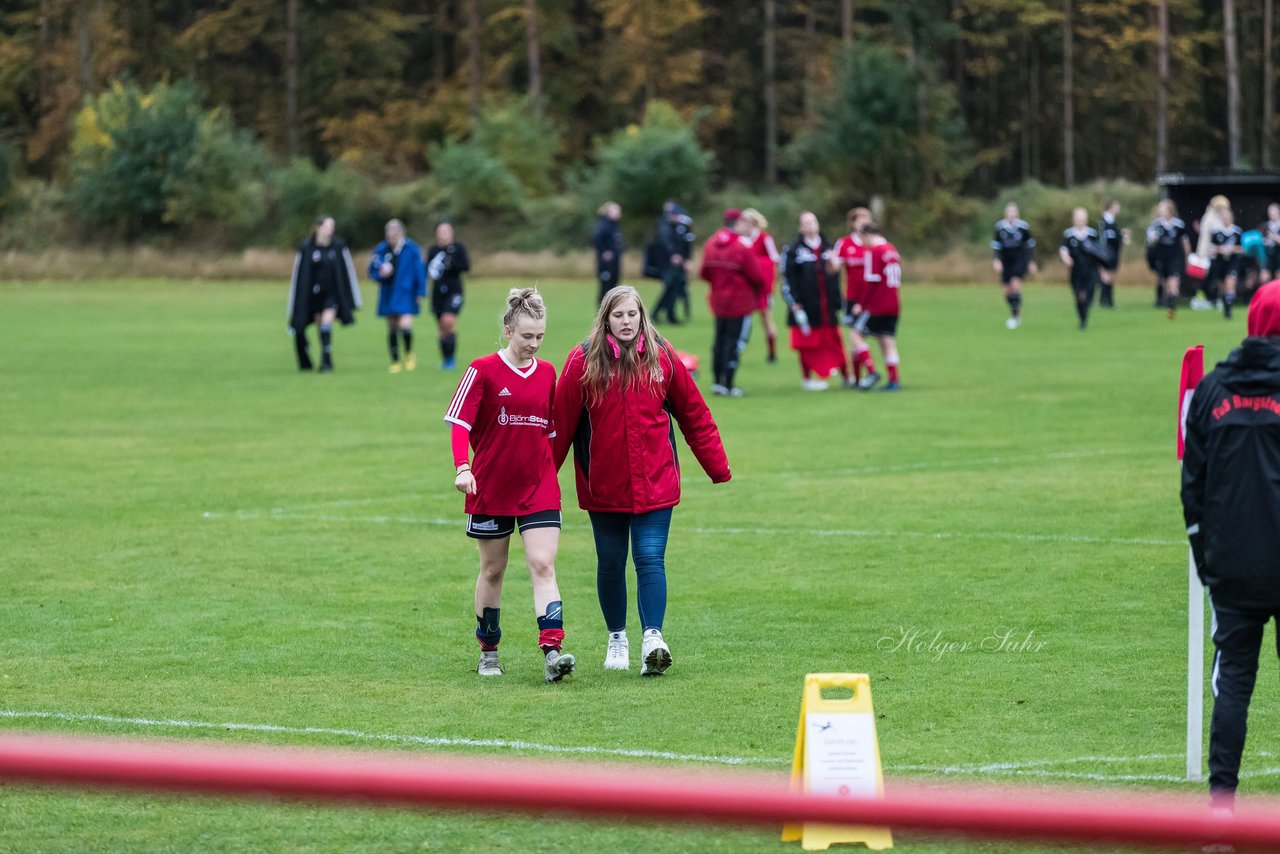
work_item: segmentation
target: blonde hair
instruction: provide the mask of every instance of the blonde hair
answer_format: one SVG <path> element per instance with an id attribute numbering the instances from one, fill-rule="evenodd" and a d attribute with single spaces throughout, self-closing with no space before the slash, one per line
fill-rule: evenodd
<path id="1" fill-rule="evenodd" d="M 527 317 L 535 320 L 544 319 L 546 315 L 545 303 L 536 288 L 510 288 L 507 299 L 507 309 L 502 318 L 503 328 L 514 328 L 516 322 L 519 317 Z"/>
<path id="2" fill-rule="evenodd" d="M 740 217 L 754 223 L 757 228 L 764 230 L 768 230 L 768 221 L 762 213 L 755 209 L 748 207 L 741 212 Z"/>
<path id="3" fill-rule="evenodd" d="M 612 288 L 603 296 L 597 315 L 585 344 L 585 368 L 581 380 L 589 400 L 596 402 L 602 399 L 616 375 L 625 388 L 652 387 L 662 379 L 662 368 L 659 355 L 665 343 L 650 323 L 645 306 L 638 292 L 633 286 L 623 284 Z M 639 319 L 637 335 L 630 344 L 614 341 L 620 350 L 620 356 L 614 357 L 610 343 L 609 316 L 627 298 L 635 299 Z M 639 352 L 638 343 L 644 340 L 643 352 Z"/>

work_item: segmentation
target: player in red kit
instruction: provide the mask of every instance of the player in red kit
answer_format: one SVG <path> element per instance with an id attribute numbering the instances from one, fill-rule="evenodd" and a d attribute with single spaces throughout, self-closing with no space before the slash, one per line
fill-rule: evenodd
<path id="1" fill-rule="evenodd" d="M 777 358 L 777 328 L 771 313 L 774 286 L 779 267 L 780 255 L 772 235 L 767 231 L 768 221 L 761 213 L 753 208 L 742 210 L 741 217 L 751 223 L 753 228 L 749 238 L 749 248 L 755 257 L 764 281 L 764 290 L 760 299 L 759 314 L 766 333 L 768 363 L 775 363 Z"/>
<path id="2" fill-rule="evenodd" d="M 884 391 L 899 390 L 899 360 L 896 344 L 896 333 L 900 312 L 899 292 L 901 284 L 901 270 L 900 257 L 895 247 L 882 236 L 878 227 L 869 221 L 861 225 L 859 231 L 866 249 L 865 277 L 860 291 L 855 294 L 852 309 L 854 317 L 853 328 L 861 337 L 876 337 L 887 368 L 888 378 Z M 879 381 L 880 375 L 872 369 L 859 383 L 859 389 L 870 390 Z"/>
<path id="3" fill-rule="evenodd" d="M 482 650 L 477 670 L 482 677 L 502 674 L 498 660 L 500 597 L 507 561 L 511 534 L 520 529 L 531 579 L 546 681 L 557 682 L 574 670 L 574 656 L 562 652 L 563 615 L 554 566 L 561 525 L 561 497 L 551 450 L 555 434 L 551 418 L 557 375 L 552 364 L 535 358 L 545 334 L 545 309 L 540 295 L 532 288 L 510 290 L 502 332 L 508 343 L 501 351 L 475 360 L 465 372 L 443 420 L 452 424 L 452 447 L 457 474 L 454 486 L 466 495 L 467 535 L 478 541 L 481 567 L 475 590 L 476 636 Z M 468 445 L 475 450 L 474 460 L 468 463 Z"/>
<path id="4" fill-rule="evenodd" d="M 854 207 L 848 211 L 847 218 L 848 234 L 837 241 L 830 257 L 828 270 L 837 275 L 843 267 L 845 278 L 845 301 L 844 322 L 849 328 L 849 349 L 851 361 L 846 378 L 846 387 L 857 388 L 865 372 L 869 375 L 875 373 L 875 365 L 865 338 L 854 326 L 852 307 L 865 282 L 866 265 L 869 260 L 864 243 L 859 231 L 863 224 L 871 222 L 871 213 L 866 207 Z"/>

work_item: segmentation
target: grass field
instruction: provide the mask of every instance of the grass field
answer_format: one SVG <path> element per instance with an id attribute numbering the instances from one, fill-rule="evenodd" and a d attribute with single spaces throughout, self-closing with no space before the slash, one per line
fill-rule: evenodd
<path id="1" fill-rule="evenodd" d="M 801 393 L 791 352 L 771 367 L 753 340 L 739 378 L 750 398 L 711 401 L 735 472 L 731 484 L 711 486 L 685 453 L 685 489 L 670 541 L 667 633 L 676 665 L 659 681 L 602 670 L 604 628 L 595 599 L 593 545 L 565 468 L 566 523 L 558 563 L 569 642 L 581 668 L 565 685 L 542 683 L 527 578 L 515 548 L 504 601 L 504 678 L 479 684 L 471 609 L 476 553 L 465 536 L 441 417 L 459 375 L 437 371 L 428 323 L 420 325 L 420 370 L 387 375 L 382 328 L 371 308 L 335 335 L 336 373 L 301 375 L 293 369 L 282 285 L 133 281 L 0 286 L 0 728 L 247 742 L 575 758 L 527 749 L 428 745 L 422 739 L 509 739 L 554 746 L 666 752 L 705 758 L 647 760 L 680 768 L 726 757 L 781 774 L 788 767 L 804 673 L 854 670 L 872 675 L 886 775 L 901 776 L 1182 789 L 1186 562 L 1173 453 L 1174 399 L 1182 350 L 1203 342 L 1211 365 L 1244 335 L 1244 320 L 1184 312 L 1172 324 L 1150 308 L 1149 288 L 1121 291 L 1120 306 L 1078 332 L 1065 285 L 1030 287 L 1024 328 L 1008 333 L 997 287 L 909 287 L 904 294 L 902 393 Z M 663 827 L 50 792 L 0 788 L 0 850 L 511 850 L 784 851 L 775 831 Z M 1254 701 L 1243 791 L 1278 793 L 1280 694 L 1269 663 Z M 593 282 L 543 282 L 551 314 L 544 354 L 558 365 L 590 324 Z M 463 362 L 496 348 L 498 310 L 510 281 L 472 281 L 460 331 Z M 899 847 L 928 852 L 1031 851 L 1032 847 L 899 835 Z M 697 285 L 699 322 L 670 331 L 679 348 L 706 355 L 710 331 Z M 971 645 L 942 654 L 898 644 L 903 635 Z M 993 653 L 981 642 L 1006 632 L 1029 649 Z"/>

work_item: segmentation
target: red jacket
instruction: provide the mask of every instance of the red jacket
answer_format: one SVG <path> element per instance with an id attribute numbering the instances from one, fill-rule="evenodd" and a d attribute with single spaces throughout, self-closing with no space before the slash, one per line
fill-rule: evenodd
<path id="1" fill-rule="evenodd" d="M 717 426 L 689 372 L 664 342 L 660 356 L 662 379 L 651 388 L 624 388 L 616 378 L 599 402 L 590 402 L 581 381 L 585 367 L 585 346 L 575 347 L 568 357 L 556 389 L 553 409 L 555 426 L 554 461 L 557 469 L 562 465 L 572 444 L 575 457 L 575 480 L 580 508 L 590 511 L 639 514 L 674 506 L 680 502 L 680 471 L 675 438 L 676 423 L 705 472 L 717 483 L 729 481 L 731 474 Z"/>
<path id="2" fill-rule="evenodd" d="M 749 316 L 758 309 L 766 288 L 756 256 L 734 231 L 723 227 L 705 243 L 699 276 L 710 284 L 709 303 L 713 315 L 718 318 L 735 318 Z"/>

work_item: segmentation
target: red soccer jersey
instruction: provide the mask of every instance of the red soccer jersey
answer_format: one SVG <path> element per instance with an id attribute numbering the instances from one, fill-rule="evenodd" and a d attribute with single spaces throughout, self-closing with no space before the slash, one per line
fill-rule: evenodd
<path id="1" fill-rule="evenodd" d="M 870 258 L 867 248 L 859 239 L 852 235 L 846 235 L 838 240 L 833 251 L 833 256 L 845 269 L 845 299 L 851 302 L 857 302 L 866 281 L 866 271 Z"/>
<path id="2" fill-rule="evenodd" d="M 765 283 L 765 289 L 762 295 L 762 302 L 767 302 L 768 296 L 773 292 L 780 256 L 773 238 L 767 231 L 760 230 L 749 248 L 755 257 Z"/>
<path id="3" fill-rule="evenodd" d="M 555 436 L 551 416 L 557 375 L 553 364 L 537 359 L 526 369 L 516 369 L 500 352 L 475 359 L 464 374 L 443 420 L 469 429 L 474 456 L 471 464 L 477 484 L 476 494 L 466 496 L 465 513 L 516 516 L 561 508 L 560 489 L 552 457 L 551 439 Z"/>
<path id="4" fill-rule="evenodd" d="M 901 284 L 901 274 L 900 257 L 895 247 L 886 241 L 867 249 L 866 280 L 859 302 L 863 310 L 874 316 L 897 316 L 900 312 L 899 292 Z"/>

